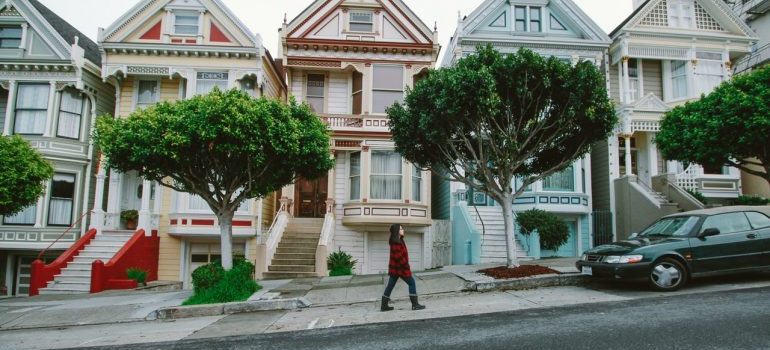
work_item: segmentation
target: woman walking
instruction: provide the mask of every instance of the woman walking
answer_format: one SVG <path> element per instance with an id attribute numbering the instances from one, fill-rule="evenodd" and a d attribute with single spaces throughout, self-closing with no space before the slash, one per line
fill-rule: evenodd
<path id="1" fill-rule="evenodd" d="M 416 289 L 416 285 L 410 268 L 407 247 L 403 239 L 405 232 L 404 228 L 399 224 L 393 224 L 390 228 L 390 237 L 389 241 L 390 247 L 389 272 L 389 280 L 381 300 L 381 311 L 389 311 L 395 309 L 388 305 L 392 291 L 399 278 L 403 279 L 407 283 L 409 290 L 409 295 L 412 305 L 412 310 L 420 310 L 425 309 L 425 306 L 419 304 Z"/>

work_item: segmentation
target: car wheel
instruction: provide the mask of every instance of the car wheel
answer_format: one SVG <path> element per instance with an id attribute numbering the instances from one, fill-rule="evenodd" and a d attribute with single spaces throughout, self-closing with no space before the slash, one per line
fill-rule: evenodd
<path id="1" fill-rule="evenodd" d="M 670 258 L 664 258 L 654 263 L 649 275 L 649 282 L 654 289 L 662 291 L 674 291 L 682 287 L 687 282 L 687 271 L 683 265 L 677 260 Z"/>

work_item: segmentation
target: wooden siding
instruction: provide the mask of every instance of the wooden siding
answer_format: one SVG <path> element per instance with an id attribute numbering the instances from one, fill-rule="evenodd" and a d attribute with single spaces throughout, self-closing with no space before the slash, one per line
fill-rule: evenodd
<path id="1" fill-rule="evenodd" d="M 87 71 L 83 76 L 83 82 L 89 86 L 97 88 L 96 101 L 96 115 L 99 116 L 107 114 L 113 116 L 115 109 L 116 98 L 115 93 L 115 88 L 113 85 L 104 83 L 101 77 Z"/>
<path id="2" fill-rule="evenodd" d="M 119 109 L 119 117 L 126 117 L 133 112 L 133 99 L 135 79 L 132 77 L 126 77 L 123 81 L 120 88 Z"/>
<path id="3" fill-rule="evenodd" d="M 593 203 L 594 209 L 610 210 L 610 178 L 609 147 L 606 140 L 594 143 L 592 148 L 591 157 L 591 179 Z"/>
<path id="4" fill-rule="evenodd" d="M 329 86 L 327 93 L 328 99 L 327 112 L 331 114 L 346 114 L 350 113 L 349 100 L 351 89 L 348 84 L 348 80 L 349 74 L 339 73 L 331 73 L 328 78 Z"/>
<path id="5" fill-rule="evenodd" d="M 619 105 L 620 103 L 620 90 L 618 66 L 614 65 L 609 68 L 610 76 L 610 91 L 609 91 L 611 99 Z"/>
<path id="6" fill-rule="evenodd" d="M 275 203 L 276 201 L 277 193 L 272 193 L 263 199 L 262 210 L 262 222 L 260 223 L 265 230 L 269 229 L 274 217 L 277 210 Z M 263 234 L 267 232 L 263 231 Z"/>
<path id="7" fill-rule="evenodd" d="M 263 96 L 269 98 L 277 98 L 284 101 L 285 94 L 285 90 L 284 86 L 282 82 L 284 78 L 280 75 L 274 70 L 271 62 L 270 62 L 265 55 L 262 60 L 262 66 L 264 70 L 267 74 L 268 80 L 265 84 L 265 87 L 263 91 Z"/>
<path id="8" fill-rule="evenodd" d="M 303 102 L 304 100 L 303 92 L 304 74 L 301 70 L 292 70 L 290 78 L 291 82 L 291 86 L 290 89 L 291 95 L 295 97 L 297 102 Z"/>
<path id="9" fill-rule="evenodd" d="M 161 205 L 161 209 L 159 233 L 160 238 L 159 263 L 158 276 L 159 280 L 182 281 L 180 274 L 180 258 L 182 241 L 180 239 L 173 237 L 168 234 L 169 230 L 169 209 L 171 206 L 171 202 L 174 191 L 165 188 L 162 190 Z"/>
<path id="10" fill-rule="evenodd" d="M 176 101 L 180 99 L 180 83 L 181 79 L 177 78 L 173 79 L 165 79 L 165 78 L 161 80 L 160 100 L 163 101 Z"/>
<path id="11" fill-rule="evenodd" d="M 335 187 L 334 196 L 336 204 L 335 213 L 337 223 L 335 229 L 334 241 L 332 246 L 334 250 L 341 249 L 352 256 L 359 262 L 355 267 L 355 273 L 360 274 L 364 271 L 366 263 L 364 251 L 365 237 L 364 233 L 356 230 L 352 227 L 342 225 L 343 212 L 342 205 L 346 200 L 346 190 L 348 177 L 347 164 L 347 158 L 345 154 L 338 153 L 336 158 L 335 177 Z"/>
<path id="12" fill-rule="evenodd" d="M 645 95 L 651 92 L 663 100 L 662 75 L 662 62 L 657 60 L 642 60 L 644 96 Z"/>

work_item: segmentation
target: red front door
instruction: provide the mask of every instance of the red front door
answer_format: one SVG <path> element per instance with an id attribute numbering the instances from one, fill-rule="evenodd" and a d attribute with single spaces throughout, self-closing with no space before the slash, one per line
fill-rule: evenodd
<path id="1" fill-rule="evenodd" d="M 326 212 L 326 201 L 328 197 L 328 179 L 326 176 L 313 180 L 300 179 L 295 185 L 295 212 L 297 217 L 308 218 L 323 218 Z"/>

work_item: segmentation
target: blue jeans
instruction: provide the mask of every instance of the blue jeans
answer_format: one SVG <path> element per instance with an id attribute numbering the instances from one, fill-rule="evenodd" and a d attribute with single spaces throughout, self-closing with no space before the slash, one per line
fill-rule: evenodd
<path id="1" fill-rule="evenodd" d="M 384 295 L 389 298 L 399 278 L 399 277 L 395 276 L 389 276 L 389 281 L 387 285 L 385 290 Z M 417 295 L 416 289 L 416 285 L 415 281 L 413 277 L 409 277 L 407 278 L 401 277 L 408 286 L 410 296 L 411 295 Z"/>

